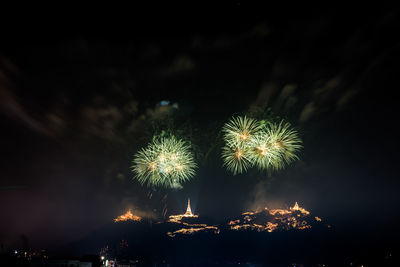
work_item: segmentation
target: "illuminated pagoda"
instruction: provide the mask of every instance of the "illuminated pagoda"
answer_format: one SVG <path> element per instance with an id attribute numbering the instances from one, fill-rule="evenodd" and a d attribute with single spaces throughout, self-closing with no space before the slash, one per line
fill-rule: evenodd
<path id="1" fill-rule="evenodd" d="M 195 217 L 195 215 L 193 215 L 191 210 L 190 203 L 190 198 L 188 198 L 188 202 L 187 209 L 184 215 L 182 216 L 187 217 Z"/>
<path id="2" fill-rule="evenodd" d="M 191 210 L 190 203 L 190 199 L 188 199 L 188 204 L 186 212 L 184 214 L 172 215 L 169 216 L 169 222 L 180 223 L 182 219 L 182 218 L 186 217 L 197 218 L 198 216 L 199 215 L 194 215 Z"/>
<path id="3" fill-rule="evenodd" d="M 169 218 L 168 222 L 178 224 L 182 226 L 182 228 L 172 232 L 167 232 L 168 237 L 174 237 L 178 234 L 189 235 L 199 232 L 205 232 L 210 231 L 214 233 L 214 234 L 218 234 L 220 231 L 218 227 L 214 225 L 209 225 L 202 223 L 195 222 L 186 220 L 182 221 L 182 219 L 187 218 L 198 218 L 198 215 L 193 214 L 191 210 L 190 201 L 190 199 L 188 199 L 188 203 L 186 211 L 184 214 L 174 215 L 169 216 Z"/>

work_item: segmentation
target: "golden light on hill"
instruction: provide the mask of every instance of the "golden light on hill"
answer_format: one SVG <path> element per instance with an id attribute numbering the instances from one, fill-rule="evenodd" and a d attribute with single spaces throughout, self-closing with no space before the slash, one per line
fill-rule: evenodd
<path id="1" fill-rule="evenodd" d="M 114 219 L 114 222 L 129 221 L 129 220 L 134 221 L 141 221 L 142 219 L 142 218 L 136 215 L 132 214 L 131 210 L 128 210 L 126 213 L 121 215 Z"/>
<path id="2" fill-rule="evenodd" d="M 297 201 L 294 206 L 287 209 L 273 209 L 265 208 L 264 211 L 248 211 L 242 213 L 242 218 L 234 220 L 228 222 L 228 227 L 232 230 L 251 230 L 273 232 L 277 230 L 286 230 L 295 229 L 300 230 L 309 229 L 313 227 L 307 222 L 310 212 L 303 208 L 299 206 Z M 316 221 L 320 222 L 322 220 L 318 217 L 314 217 Z"/>

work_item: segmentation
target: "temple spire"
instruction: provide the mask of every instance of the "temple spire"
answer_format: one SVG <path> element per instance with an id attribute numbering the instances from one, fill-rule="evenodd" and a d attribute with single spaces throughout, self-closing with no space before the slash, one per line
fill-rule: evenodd
<path id="1" fill-rule="evenodd" d="M 184 215 L 187 216 L 193 216 L 193 215 L 191 211 L 190 202 L 190 198 L 188 198 L 188 204 L 187 209 Z"/>

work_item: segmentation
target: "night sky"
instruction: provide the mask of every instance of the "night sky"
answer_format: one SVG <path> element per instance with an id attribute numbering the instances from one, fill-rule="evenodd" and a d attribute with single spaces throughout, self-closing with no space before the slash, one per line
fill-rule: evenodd
<path id="1" fill-rule="evenodd" d="M 211 21 L 207 17 L 174 19 L 122 19 L 111 23 L 90 21 L 82 27 L 75 22 L 44 28 L 47 22 L 31 25 L 22 22 L 18 31 L 4 32 L 0 46 L 0 120 L 1 124 L 0 197 L 1 208 L 0 243 L 9 246 L 20 245 L 26 238 L 31 246 L 56 248 L 83 237 L 98 229 L 129 208 L 133 208 L 139 215 L 162 218 L 162 209 L 167 206 L 168 214 L 184 211 L 189 196 L 195 213 L 221 221 L 247 210 L 262 207 L 289 207 L 296 201 L 314 214 L 325 219 L 336 228 L 395 239 L 398 235 L 399 210 L 398 139 L 398 102 L 400 43 L 398 39 L 400 11 L 389 6 L 362 10 L 332 9 L 311 9 L 303 12 L 266 9 L 252 17 L 252 9 L 237 3 L 228 6 L 223 17 Z M 233 115 L 250 115 L 261 109 L 288 120 L 299 132 L 304 142 L 299 161 L 272 175 L 254 170 L 234 177 L 221 166 L 221 127 Z M 130 168 L 133 155 L 151 139 L 154 133 L 168 128 L 192 141 L 198 166 L 196 176 L 180 190 L 171 190 L 143 187 L 134 180 Z"/>

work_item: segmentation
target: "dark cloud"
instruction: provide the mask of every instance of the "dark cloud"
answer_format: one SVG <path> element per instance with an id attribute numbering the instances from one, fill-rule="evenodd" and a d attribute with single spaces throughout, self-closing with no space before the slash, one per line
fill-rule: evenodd
<path id="1" fill-rule="evenodd" d="M 182 55 L 175 58 L 171 64 L 163 71 L 164 75 L 170 76 L 182 74 L 189 72 L 195 69 L 195 65 L 194 61 L 190 57 Z"/>
<path id="2" fill-rule="evenodd" d="M 20 121 L 25 125 L 31 129 L 42 134 L 50 135 L 50 133 L 37 119 L 33 118 L 25 108 L 18 98 L 14 92 L 15 85 L 10 76 L 16 76 L 20 75 L 17 67 L 13 64 L 9 60 L 5 58 L 0 56 L 0 107 L 7 115 L 12 117 Z"/>

